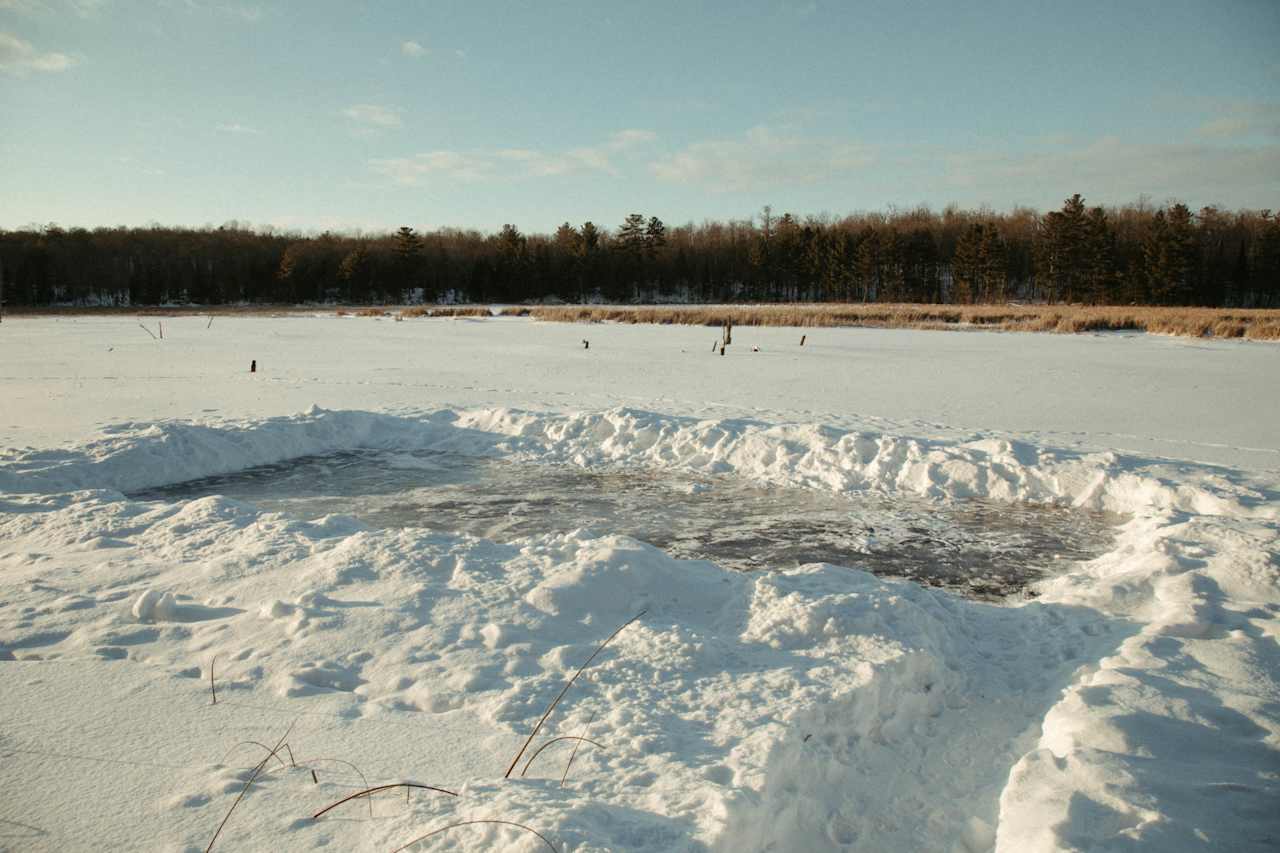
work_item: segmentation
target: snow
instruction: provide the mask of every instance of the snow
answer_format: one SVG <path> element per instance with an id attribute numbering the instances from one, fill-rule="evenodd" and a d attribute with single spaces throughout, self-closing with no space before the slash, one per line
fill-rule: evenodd
<path id="1" fill-rule="evenodd" d="M 1280 347 L 1135 335 L 1076 336 L 806 329 L 740 329 L 726 358 L 707 354 L 708 329 L 321 317 L 166 319 L 164 341 L 153 341 L 128 317 L 5 320 L 0 344 L 0 849 L 203 849 L 260 760 L 287 730 L 291 757 L 271 760 L 224 828 L 216 849 L 394 849 L 439 826 L 483 817 L 527 824 L 562 850 L 1271 850 L 1280 842 L 1280 501 L 1280 395 L 1273 394 Z M 504 542 L 427 529 L 374 529 L 345 514 L 302 521 L 223 496 L 141 503 L 123 494 L 307 455 L 371 448 L 389 452 L 439 451 L 555 465 L 640 467 L 850 493 L 1061 504 L 1123 515 L 1111 550 L 1038 583 L 1036 597 L 994 605 L 828 563 L 737 573 L 598 528 L 539 533 Z M 507 765 L 551 699 L 612 631 L 642 610 L 568 693 L 539 738 L 586 736 L 562 785 L 572 741 L 559 742 L 504 780 Z M 547 849 L 541 839 L 505 824 L 481 824 L 445 832 L 412 849 Z M 368 785 L 407 781 L 440 786 L 460 796 L 398 789 L 311 820 L 314 811 Z"/>

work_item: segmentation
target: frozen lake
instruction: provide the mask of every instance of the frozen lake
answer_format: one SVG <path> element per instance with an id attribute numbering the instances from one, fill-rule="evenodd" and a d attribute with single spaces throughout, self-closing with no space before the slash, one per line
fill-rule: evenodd
<path id="1" fill-rule="evenodd" d="M 376 528 L 423 528 L 436 532 L 457 532 L 506 542 L 521 537 L 588 527 L 638 538 L 683 559 L 707 559 L 735 570 L 785 569 L 808 563 L 829 562 L 986 598 L 1010 595 L 1046 575 L 1066 570 L 1072 562 L 1094 558 L 1110 549 L 1115 515 L 1042 505 L 1005 503 L 979 499 L 941 502 L 903 495 L 839 494 L 794 487 L 760 485 L 740 477 L 638 469 L 592 469 L 436 452 L 403 453 L 362 450 L 301 458 L 141 492 L 135 498 L 173 500 L 222 495 L 306 521 L 330 514 L 349 514 Z"/>

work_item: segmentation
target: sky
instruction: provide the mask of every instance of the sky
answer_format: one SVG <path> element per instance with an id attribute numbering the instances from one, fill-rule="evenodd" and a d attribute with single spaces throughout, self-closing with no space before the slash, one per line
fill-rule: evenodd
<path id="1" fill-rule="evenodd" d="M 822 2 L 568 2 L 418 2 L 155 0 L 0 0 L 0 229 L 54 222 L 64 226 L 247 224 L 296 231 L 520 227 L 525 232 L 548 232 L 564 221 L 616 228 L 631 211 L 679 223 L 751 218 L 765 205 L 802 216 L 929 206 L 1054 209 L 1074 192 L 1097 204 L 1181 202 L 1230 208 L 1280 208 L 1280 2 L 1265 0 L 1074 2 Z"/>

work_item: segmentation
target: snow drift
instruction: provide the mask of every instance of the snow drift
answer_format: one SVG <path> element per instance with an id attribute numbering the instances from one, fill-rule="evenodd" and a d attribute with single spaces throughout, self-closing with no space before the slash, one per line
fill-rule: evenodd
<path id="1" fill-rule="evenodd" d="M 273 741 L 295 717 L 294 750 L 359 764 L 370 785 L 410 778 L 459 786 L 461 797 L 377 802 L 375 820 L 308 821 L 316 784 L 298 768 L 277 769 L 219 842 L 241 850 L 279 839 L 287 846 L 392 849 L 436 825 L 492 815 L 534 826 L 564 850 L 737 850 L 862 849 L 996 850 L 1272 848 L 1280 839 L 1280 655 L 1276 496 L 1227 469 L 1044 448 L 1003 438 L 956 442 L 798 424 L 680 418 L 631 409 L 549 414 L 500 408 L 397 415 L 313 409 L 305 414 L 212 426 L 175 423 L 117 425 L 92 442 L 59 451 L 7 451 L 0 459 L 0 563 L 6 580 L 0 639 L 5 760 L 26 778 L 52 776 L 52 752 L 122 761 L 119 741 L 71 743 L 60 733 L 90 696 L 118 733 L 150 723 L 166 770 L 122 771 L 125 802 L 167 802 L 171 818 L 137 823 L 108 817 L 60 830 L 59 845 L 202 846 L 240 786 L 225 751 L 243 740 Z M 585 530 L 502 543 L 412 530 L 373 531 L 341 515 L 303 523 L 219 497 L 159 505 L 128 501 L 121 493 L 308 455 L 358 448 L 427 449 L 574 464 L 676 468 L 835 491 L 907 492 L 936 499 L 1058 502 L 1127 515 L 1112 552 L 1040 584 L 1036 599 L 996 607 L 826 563 L 748 575 L 670 556 L 641 542 Z M 646 608 L 569 696 L 548 736 L 585 734 L 602 747 L 581 749 L 563 786 L 564 753 L 547 752 L 523 779 L 502 781 L 506 761 L 563 682 L 611 630 Z M 439 836 L 437 850 L 497 842 L 514 849 L 539 849 L 539 840 L 492 825 L 471 835 Z M 20 796 L 25 810 L 42 795 L 61 805 L 79 793 L 41 781 Z M 345 771 L 325 776 L 330 801 L 360 785 Z M 225 701 L 209 707 L 204 689 L 214 659 Z M 126 660 L 173 678 L 140 683 Z"/>

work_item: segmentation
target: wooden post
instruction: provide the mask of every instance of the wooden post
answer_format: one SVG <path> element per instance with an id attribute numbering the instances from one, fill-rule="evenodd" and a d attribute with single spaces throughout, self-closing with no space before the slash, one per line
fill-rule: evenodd
<path id="1" fill-rule="evenodd" d="M 255 360 L 251 360 L 250 374 L 251 373 L 256 373 L 256 358 Z"/>
<path id="2" fill-rule="evenodd" d="M 802 340 L 801 338 L 800 346 L 802 347 L 805 345 L 806 335 L 802 335 Z"/>

